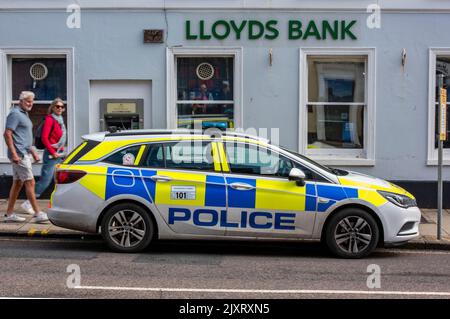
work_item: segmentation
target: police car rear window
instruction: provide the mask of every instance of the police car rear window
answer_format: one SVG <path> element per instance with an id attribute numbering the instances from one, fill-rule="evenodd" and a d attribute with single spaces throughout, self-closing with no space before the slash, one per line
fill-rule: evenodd
<path id="1" fill-rule="evenodd" d="M 66 162 L 63 163 L 65 164 L 72 164 L 76 162 L 82 157 L 89 152 L 101 142 L 98 141 L 88 140 L 84 142 L 83 142 L 68 155 L 67 158 Z"/>
<path id="2" fill-rule="evenodd" d="M 136 145 L 121 150 L 116 152 L 105 159 L 104 162 L 120 165 L 130 166 L 135 165 L 135 162 L 140 149 L 141 145 Z"/>

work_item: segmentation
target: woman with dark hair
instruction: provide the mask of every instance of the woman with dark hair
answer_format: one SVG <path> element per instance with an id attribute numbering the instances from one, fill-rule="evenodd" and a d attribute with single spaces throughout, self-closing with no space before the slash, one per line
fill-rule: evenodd
<path id="1" fill-rule="evenodd" d="M 67 133 L 62 114 L 65 109 L 64 101 L 60 98 L 56 98 L 50 105 L 42 128 L 41 139 L 45 149 L 43 155 L 43 164 L 40 178 L 35 187 L 36 198 L 39 198 L 51 183 L 55 170 L 55 166 L 62 161 L 62 156 L 67 138 Z M 22 208 L 31 214 L 34 212 L 29 201 L 25 201 L 22 205 Z"/>

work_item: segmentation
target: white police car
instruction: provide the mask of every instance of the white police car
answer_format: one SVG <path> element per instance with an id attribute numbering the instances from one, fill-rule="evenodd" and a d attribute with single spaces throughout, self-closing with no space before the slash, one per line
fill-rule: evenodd
<path id="1" fill-rule="evenodd" d="M 413 196 L 403 189 L 386 181 L 357 173 L 328 168 L 312 161 L 302 155 L 275 146 L 260 138 L 229 132 L 209 134 L 193 131 L 147 131 L 140 130 L 111 133 L 99 133 L 85 136 L 82 144 L 69 155 L 56 171 L 56 187 L 53 194 L 48 215 L 52 223 L 59 226 L 91 233 L 100 232 L 112 250 L 123 252 L 139 252 L 156 239 L 287 239 L 292 240 L 321 239 L 336 256 L 351 258 L 359 258 L 367 255 L 380 244 L 400 244 L 419 236 L 420 211 Z"/>

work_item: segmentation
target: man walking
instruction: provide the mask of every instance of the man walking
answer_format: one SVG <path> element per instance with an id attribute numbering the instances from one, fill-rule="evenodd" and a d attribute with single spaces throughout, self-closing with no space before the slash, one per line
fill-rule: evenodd
<path id="1" fill-rule="evenodd" d="M 4 136 L 8 149 L 8 159 L 12 162 L 13 178 L 13 183 L 10 191 L 7 211 L 4 222 L 24 222 L 25 218 L 19 216 L 13 212 L 14 206 L 22 186 L 25 186 L 26 195 L 35 213 L 32 222 L 40 223 L 48 221 L 46 213 L 40 211 L 35 196 L 35 182 L 32 170 L 32 159 L 39 162 L 39 157 L 32 146 L 33 141 L 32 124 L 28 114 L 32 109 L 35 96 L 33 92 L 24 91 L 20 93 L 19 102 L 19 106 L 14 106 L 7 118 Z"/>

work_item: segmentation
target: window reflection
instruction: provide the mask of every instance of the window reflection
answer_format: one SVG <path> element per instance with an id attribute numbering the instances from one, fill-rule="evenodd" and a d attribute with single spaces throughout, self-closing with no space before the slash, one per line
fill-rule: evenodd
<path id="1" fill-rule="evenodd" d="M 334 105 L 315 105 L 313 106 L 308 106 L 308 148 L 312 149 L 317 148 L 363 148 L 363 130 L 364 106 Z"/>
<path id="2" fill-rule="evenodd" d="M 234 94 L 233 90 L 234 76 L 234 57 L 177 57 L 177 97 L 178 127 L 187 128 L 201 128 L 205 129 L 211 127 L 222 129 L 230 128 L 234 127 L 233 121 L 234 117 Z"/>
<path id="3" fill-rule="evenodd" d="M 320 149 L 343 148 L 360 149 L 364 148 L 364 120 L 366 75 L 365 70 L 367 57 L 363 56 L 309 56 L 308 61 L 308 145 L 308 149 Z"/>
<path id="4" fill-rule="evenodd" d="M 438 75 L 443 73 L 444 77 L 444 88 L 446 88 L 447 92 L 447 140 L 443 142 L 443 148 L 450 148 L 450 115 L 449 111 L 450 101 L 450 57 L 441 56 L 437 58 L 436 65 L 436 77 L 435 100 L 435 135 L 435 148 L 438 148 L 439 134 L 439 98 L 440 94 L 438 85 L 439 87 Z"/>

